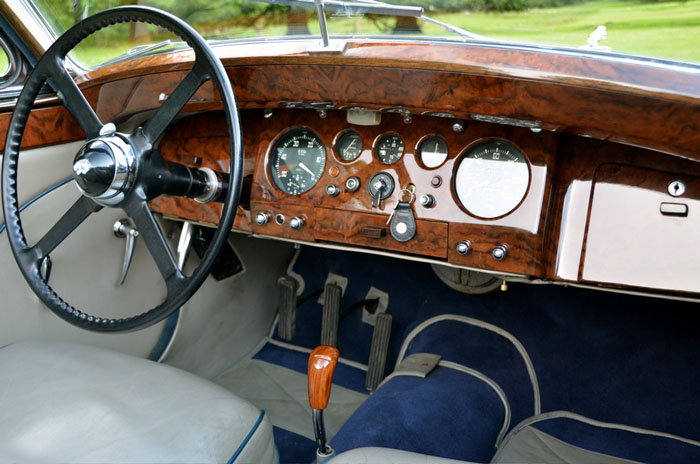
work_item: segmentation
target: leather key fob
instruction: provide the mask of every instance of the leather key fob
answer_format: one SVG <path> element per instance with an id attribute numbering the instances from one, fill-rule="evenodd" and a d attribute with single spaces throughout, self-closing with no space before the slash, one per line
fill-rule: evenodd
<path id="1" fill-rule="evenodd" d="M 390 226 L 390 232 L 392 237 L 399 242 L 405 242 L 410 240 L 415 236 L 416 230 L 416 224 L 410 202 L 399 202 L 394 211 Z"/>

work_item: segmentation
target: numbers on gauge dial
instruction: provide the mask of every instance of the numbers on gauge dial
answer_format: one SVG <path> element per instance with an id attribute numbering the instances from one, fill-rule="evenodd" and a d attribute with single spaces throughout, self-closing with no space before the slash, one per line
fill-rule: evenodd
<path id="1" fill-rule="evenodd" d="M 342 134 L 338 139 L 336 145 L 336 151 L 341 160 L 346 161 L 353 161 L 361 154 L 363 146 L 362 138 L 358 133 L 350 129 L 342 133 Z"/>
<path id="2" fill-rule="evenodd" d="M 311 131 L 306 129 L 302 129 L 289 132 L 278 140 L 272 149 L 270 157 L 270 172 L 275 185 L 284 192 L 293 195 L 297 195 L 307 192 L 316 184 L 324 172 L 326 160 L 325 151 L 323 144 L 319 137 Z"/>
<path id="3" fill-rule="evenodd" d="M 465 209 L 475 216 L 488 219 L 504 216 L 514 210 L 526 195 L 530 179 L 529 167 L 523 154 L 511 143 L 504 141 L 493 141 L 480 144 L 472 148 L 458 161 L 458 165 L 455 175 L 454 185 L 456 196 Z"/>
<path id="4" fill-rule="evenodd" d="M 401 138 L 395 134 L 388 134 L 380 137 L 376 145 L 376 154 L 378 158 L 383 164 L 389 165 L 398 161 L 402 156 L 404 152 L 404 144 Z"/>
<path id="5" fill-rule="evenodd" d="M 419 147 L 419 156 L 422 163 L 426 168 L 435 168 L 443 164 L 446 160 L 448 156 L 448 145 L 442 137 L 435 135 L 424 140 Z"/>

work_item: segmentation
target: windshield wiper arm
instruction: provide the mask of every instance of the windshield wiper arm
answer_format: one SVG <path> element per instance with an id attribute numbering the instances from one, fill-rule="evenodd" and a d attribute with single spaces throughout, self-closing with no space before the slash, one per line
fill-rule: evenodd
<path id="1" fill-rule="evenodd" d="M 329 41 L 327 28 L 325 22 L 324 10 L 344 12 L 348 15 L 355 14 L 372 14 L 386 16 L 397 16 L 414 17 L 439 26 L 466 39 L 483 40 L 481 36 L 424 15 L 424 7 L 416 6 L 396 5 L 374 0 L 353 0 L 349 1 L 337 0 L 251 0 L 258 2 L 295 7 L 317 9 L 324 47 L 328 47 Z"/>
<path id="2" fill-rule="evenodd" d="M 388 16 L 400 16 L 421 17 L 423 13 L 423 7 L 413 6 L 396 5 L 380 2 L 357 0 L 348 1 L 336 0 L 324 0 L 320 2 L 324 10 L 337 11 L 345 12 L 349 14 L 363 14 L 365 13 Z M 295 7 L 315 9 L 317 1 L 312 0 L 251 0 L 258 2 L 280 5 Z"/>

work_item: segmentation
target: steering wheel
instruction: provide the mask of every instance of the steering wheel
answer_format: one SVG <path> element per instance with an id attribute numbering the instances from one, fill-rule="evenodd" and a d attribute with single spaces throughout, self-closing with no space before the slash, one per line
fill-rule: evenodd
<path id="1" fill-rule="evenodd" d="M 11 249 L 24 277 L 37 296 L 59 317 L 81 328 L 102 332 L 116 332 L 142 329 L 163 320 L 184 304 L 203 283 L 226 241 L 234 221 L 242 185 L 243 149 L 239 117 L 232 87 L 223 66 L 206 42 L 192 27 L 173 15 L 153 8 L 137 6 L 127 6 L 106 10 L 81 21 L 66 32 L 47 50 L 28 77 L 17 102 L 8 129 L 2 167 L 2 205 Z M 169 30 L 184 40 L 195 53 L 194 66 L 149 120 L 131 134 L 117 133 L 114 124 L 103 124 L 66 70 L 65 59 L 68 53 L 87 36 L 110 25 L 133 21 L 150 23 Z M 47 283 L 40 271 L 42 261 L 89 216 L 105 207 L 122 209 L 135 223 L 166 284 L 167 296 L 161 304 L 139 315 L 117 319 L 93 316 L 74 307 L 60 297 Z M 82 195 L 34 246 L 28 246 L 20 219 L 17 180 L 20 144 L 29 114 L 39 90 L 47 81 L 54 86 L 65 105 L 86 133 L 88 139 L 76 156 L 73 165 L 74 180 Z M 212 80 L 219 92 L 227 120 L 230 142 L 230 158 L 229 173 L 216 173 L 210 170 L 192 168 L 165 161 L 153 147 L 168 126 L 197 90 L 206 80 Z M 209 248 L 192 274 L 187 277 L 181 272 L 160 228 L 146 203 L 163 194 L 195 198 L 201 201 L 224 200 L 222 216 Z"/>

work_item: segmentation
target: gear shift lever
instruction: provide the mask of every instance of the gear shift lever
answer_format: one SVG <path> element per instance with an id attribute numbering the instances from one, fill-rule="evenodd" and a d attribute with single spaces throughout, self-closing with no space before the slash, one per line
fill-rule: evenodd
<path id="1" fill-rule="evenodd" d="M 328 459 L 334 455 L 334 451 L 326 442 L 325 428 L 323 420 L 323 410 L 327 407 L 330 395 L 333 375 L 339 355 L 338 349 L 334 347 L 325 345 L 321 345 L 314 349 L 310 355 L 308 363 L 308 387 L 309 403 L 311 407 L 313 415 L 314 431 L 318 447 L 317 452 L 317 462 L 320 463 Z"/>

